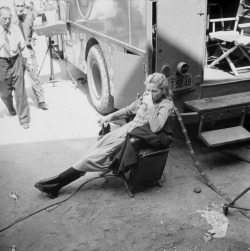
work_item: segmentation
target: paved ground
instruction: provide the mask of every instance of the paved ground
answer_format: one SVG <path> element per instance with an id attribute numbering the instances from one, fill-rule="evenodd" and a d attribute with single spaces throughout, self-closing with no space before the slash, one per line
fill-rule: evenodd
<path id="1" fill-rule="evenodd" d="M 99 129 L 96 122 L 98 116 L 89 103 L 84 86 L 79 84 L 79 88 L 75 90 L 61 71 L 59 65 L 55 63 L 56 76 L 66 80 L 56 83 L 55 88 L 50 84 L 44 84 L 45 97 L 50 107 L 50 111 L 42 111 L 38 109 L 28 82 L 27 87 L 32 120 L 30 129 L 25 130 L 18 124 L 17 117 L 10 117 L 4 105 L 0 101 L 0 164 L 1 168 L 0 185 L 0 251 L 10 250 L 14 244 L 18 250 L 26 251 L 63 250 L 95 251 L 140 250 L 210 250 L 250 250 L 250 220 L 235 209 L 230 209 L 228 217 L 229 221 L 226 237 L 205 242 L 203 236 L 211 228 L 205 220 L 195 211 L 210 208 L 219 211 L 225 200 L 205 185 L 194 166 L 185 143 L 182 138 L 177 138 L 171 148 L 165 172 L 166 180 L 162 188 L 155 187 L 139 193 L 132 200 L 128 195 L 122 181 L 116 178 L 108 177 L 93 180 L 83 186 L 73 197 L 69 198 L 77 188 L 87 180 L 99 175 L 92 174 L 78 180 L 62 190 L 59 197 L 52 201 L 45 195 L 34 188 L 34 183 L 41 178 L 56 174 L 66 169 L 75 161 L 82 156 L 92 143 L 96 141 L 96 136 Z M 223 153 L 209 151 L 204 145 L 197 141 L 193 141 L 195 152 L 210 179 L 231 198 L 244 188 L 249 186 L 250 168 L 249 163 L 230 157 L 230 149 Z M 250 207 L 250 192 L 238 201 L 243 206 Z M 49 65 L 47 60 L 41 75 L 44 80 L 48 79 Z M 66 200 L 57 207 L 44 209 L 62 200 Z M 248 156 L 248 145 L 239 146 Z M 16 201 L 9 195 L 13 191 L 19 196 Z M 42 211 L 21 221 L 22 217 L 30 215 L 38 210 Z M 20 221 L 4 231 L 1 230 L 20 219 Z M 201 193 L 193 193 L 196 187 L 201 187 Z M 43 40 L 38 47 L 44 48 Z"/>

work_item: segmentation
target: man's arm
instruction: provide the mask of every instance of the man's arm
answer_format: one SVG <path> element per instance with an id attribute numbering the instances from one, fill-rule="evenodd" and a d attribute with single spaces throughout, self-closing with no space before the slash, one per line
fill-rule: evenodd
<path id="1" fill-rule="evenodd" d="M 27 14 L 25 22 L 26 22 L 27 28 L 27 44 L 32 44 L 33 40 L 33 30 L 34 20 L 31 14 Z"/>
<path id="2" fill-rule="evenodd" d="M 33 63 L 31 58 L 30 51 L 27 49 L 25 41 L 21 32 L 20 28 L 18 26 L 17 33 L 18 34 L 16 34 L 19 39 L 19 49 L 22 55 L 25 60 L 25 66 L 28 71 L 32 74 L 33 74 L 35 70 L 34 69 Z"/>

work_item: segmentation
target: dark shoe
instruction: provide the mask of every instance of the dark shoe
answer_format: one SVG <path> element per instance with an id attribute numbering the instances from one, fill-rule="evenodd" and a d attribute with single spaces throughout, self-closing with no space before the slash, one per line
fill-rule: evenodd
<path id="1" fill-rule="evenodd" d="M 59 175 L 49 178 L 41 180 L 36 183 L 35 182 L 35 187 L 37 187 L 37 185 L 47 185 L 56 184 L 60 182 L 60 175 Z"/>
<path id="2" fill-rule="evenodd" d="M 55 198 L 57 197 L 59 190 L 63 187 L 67 185 L 73 181 L 79 178 L 85 174 L 86 173 L 75 169 L 71 167 L 59 175 L 57 176 L 39 181 L 35 184 L 35 187 L 39 189 L 41 191 L 47 193 L 50 198 L 54 197 Z"/>
<path id="3" fill-rule="evenodd" d="M 22 124 L 22 125 L 24 129 L 28 129 L 30 127 L 29 124 L 30 123 L 26 123 Z"/>
<path id="4" fill-rule="evenodd" d="M 48 110 L 49 109 L 47 104 L 44 102 L 42 102 L 38 104 L 39 108 L 40 109 L 44 110 Z"/>
<path id="5" fill-rule="evenodd" d="M 60 189 L 61 188 L 59 184 L 52 184 L 44 185 L 37 183 L 36 182 L 35 187 L 38 189 L 42 192 L 43 192 L 47 193 L 49 197 L 53 199 L 57 197 Z"/>
<path id="6" fill-rule="evenodd" d="M 17 115 L 15 108 L 13 111 L 9 111 L 10 115 L 13 116 Z"/>

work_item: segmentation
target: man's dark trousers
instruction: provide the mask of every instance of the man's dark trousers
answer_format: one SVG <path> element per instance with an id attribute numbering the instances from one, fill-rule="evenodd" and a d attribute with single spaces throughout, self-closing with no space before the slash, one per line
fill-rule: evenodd
<path id="1" fill-rule="evenodd" d="M 0 94 L 1 98 L 10 112 L 14 111 L 12 91 L 14 90 L 16 103 L 17 112 L 19 119 L 20 124 L 29 123 L 30 121 L 30 116 L 24 80 L 24 72 L 25 68 L 22 57 L 18 55 L 17 57 L 12 60 L 8 60 L 0 58 Z"/>

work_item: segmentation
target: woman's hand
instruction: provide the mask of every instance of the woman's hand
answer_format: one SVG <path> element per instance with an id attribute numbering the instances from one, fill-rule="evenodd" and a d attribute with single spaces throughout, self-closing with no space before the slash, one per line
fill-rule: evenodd
<path id="1" fill-rule="evenodd" d="M 152 98 L 151 94 L 147 93 L 146 92 L 143 96 L 143 103 L 144 103 L 149 107 L 153 107 L 153 105 L 154 107 Z"/>
<path id="2" fill-rule="evenodd" d="M 97 121 L 98 122 L 100 127 L 104 126 L 105 128 L 107 126 L 112 119 L 112 114 L 110 114 L 102 118 Z"/>
<path id="3" fill-rule="evenodd" d="M 142 104 L 143 97 L 139 95 L 141 94 L 137 93 L 135 104 L 136 112 Z"/>

